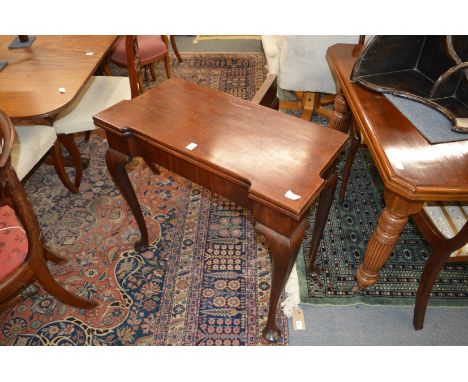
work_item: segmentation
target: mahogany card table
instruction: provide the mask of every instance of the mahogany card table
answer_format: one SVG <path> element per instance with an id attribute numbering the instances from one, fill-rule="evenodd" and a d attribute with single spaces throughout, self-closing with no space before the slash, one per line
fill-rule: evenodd
<path id="1" fill-rule="evenodd" d="M 105 130 L 109 146 L 106 156 L 106 162 L 110 173 L 133 212 L 141 233 L 141 239 L 134 245 L 137 252 L 146 249 L 148 245 L 147 228 L 134 190 L 129 180 L 125 167 L 133 156 L 140 156 L 151 162 L 158 164 L 227 198 L 252 212 L 256 231 L 266 237 L 272 257 L 272 283 L 268 319 L 263 335 L 270 342 L 278 340 L 281 334 L 276 323 L 276 314 L 279 300 L 289 275 L 306 230 L 310 206 L 323 190 L 319 203 L 318 220 L 314 232 L 314 247 L 318 245 L 336 184 L 335 161 L 347 140 L 346 134 L 286 115 L 274 110 L 176 78 L 173 78 L 129 101 L 123 101 L 97 114 L 94 118 L 95 125 Z"/>

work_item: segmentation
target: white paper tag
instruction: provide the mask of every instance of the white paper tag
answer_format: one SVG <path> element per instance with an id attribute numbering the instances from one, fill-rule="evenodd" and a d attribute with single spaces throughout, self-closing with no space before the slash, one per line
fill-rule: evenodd
<path id="1" fill-rule="evenodd" d="M 94 52 L 90 51 L 91 52 L 86 52 L 87 57 L 88 56 L 90 56 L 94 55 Z"/>
<path id="2" fill-rule="evenodd" d="M 302 197 L 294 193 L 290 190 L 289 190 L 283 195 L 287 198 L 293 200 L 297 200 L 301 198 Z"/>
<path id="3" fill-rule="evenodd" d="M 63 87 L 62 87 L 57 90 L 61 93 L 66 93 L 66 89 Z"/>
<path id="4" fill-rule="evenodd" d="M 185 147 L 187 148 L 185 149 L 192 150 L 198 146 L 196 143 L 191 143 Z"/>
<path id="5" fill-rule="evenodd" d="M 298 306 L 297 306 L 293 308 L 292 313 L 292 317 L 293 329 L 296 330 L 306 330 L 303 309 Z"/>

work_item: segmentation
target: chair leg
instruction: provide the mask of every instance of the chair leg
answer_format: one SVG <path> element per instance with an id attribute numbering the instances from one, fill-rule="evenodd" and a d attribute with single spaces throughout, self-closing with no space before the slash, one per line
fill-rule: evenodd
<path id="1" fill-rule="evenodd" d="M 165 68 L 167 76 L 168 79 L 172 77 L 173 75 L 172 70 L 172 66 L 171 59 L 169 51 L 165 54 L 164 59 Z"/>
<path id="2" fill-rule="evenodd" d="M 55 168 L 58 175 L 64 185 L 71 191 L 78 194 L 80 184 L 82 179 L 82 175 L 83 171 L 81 157 L 75 142 L 72 136 L 65 134 L 59 134 L 57 140 L 54 145 L 53 150 L 53 159 Z M 66 148 L 70 155 L 74 164 L 75 170 L 75 182 L 73 183 L 66 172 L 61 151 L 61 144 Z"/>
<path id="3" fill-rule="evenodd" d="M 183 61 L 183 60 L 178 50 L 176 43 L 175 36 L 173 35 L 170 36 L 170 41 L 174 52 L 177 58 L 179 63 L 182 63 Z"/>
<path id="4" fill-rule="evenodd" d="M 151 77 L 153 82 L 156 81 L 156 69 L 155 65 L 156 65 L 155 63 L 151 63 L 150 65 L 149 63 L 149 69 Z"/>
<path id="5" fill-rule="evenodd" d="M 4 309 L 4 307 L 9 306 L 8 301 L 15 300 L 19 293 L 19 288 L 25 287 L 31 284 L 33 280 L 33 273 L 30 267 L 26 267 L 25 272 L 21 273 L 19 276 L 14 279 L 14 282 L 6 283 L 2 287 L 2 292 L 0 298 L 0 311 Z"/>
<path id="6" fill-rule="evenodd" d="M 416 330 L 421 330 L 423 327 L 425 315 L 429 297 L 437 277 L 450 255 L 452 251 L 443 247 L 439 247 L 434 249 L 423 271 L 416 296 L 413 320 L 413 325 Z"/>
<path id="7" fill-rule="evenodd" d="M 98 305 L 95 302 L 84 299 L 73 294 L 69 292 L 56 282 L 56 281 L 50 273 L 45 262 L 42 262 L 35 264 L 33 271 L 34 272 L 34 276 L 47 292 L 65 304 L 73 306 L 78 308 L 89 309 L 93 308 Z"/>
<path id="8" fill-rule="evenodd" d="M 0 303 L 0 312 L 6 311 L 6 310 L 11 308 L 16 305 L 20 302 L 26 299 L 32 298 L 34 296 L 38 293 L 38 289 L 34 284 L 30 284 L 24 288 L 20 291 L 15 293 L 16 294 Z"/>
<path id="9" fill-rule="evenodd" d="M 279 107 L 280 109 L 303 110 L 300 118 L 305 120 L 310 121 L 314 112 L 316 107 L 317 101 L 320 97 L 320 93 L 308 92 L 295 92 L 296 96 L 300 100 L 296 101 L 281 101 Z"/>
<path id="10" fill-rule="evenodd" d="M 327 109 L 325 106 L 332 104 L 333 104 L 336 95 L 327 95 L 323 96 L 319 93 L 318 92 L 316 99 L 314 109 L 316 114 L 327 118 L 328 119 L 332 118 L 333 114 L 333 110 Z"/>
<path id="11" fill-rule="evenodd" d="M 102 70 L 106 76 L 113 76 L 113 74 L 108 61 L 107 59 L 102 65 Z"/>
<path id="12" fill-rule="evenodd" d="M 343 204 L 346 191 L 347 185 L 354 160 L 357 151 L 361 145 L 361 137 L 354 124 L 352 122 L 351 133 L 351 140 L 349 149 L 342 175 L 342 180 L 340 188 L 339 199 L 338 201 L 341 206 Z"/>
<path id="13" fill-rule="evenodd" d="M 310 121 L 315 110 L 316 102 L 316 98 L 320 96 L 319 95 L 318 93 L 310 92 L 304 92 L 304 97 L 303 112 L 300 118 L 305 120 Z"/>
<path id="14" fill-rule="evenodd" d="M 89 130 L 85 132 L 85 135 L 84 140 L 87 142 L 89 142 L 91 136 L 92 130 Z"/>
<path id="15" fill-rule="evenodd" d="M 43 249 L 46 260 L 53 262 L 55 264 L 63 264 L 67 262 L 68 260 L 61 256 L 54 253 L 47 248 L 45 246 Z"/>

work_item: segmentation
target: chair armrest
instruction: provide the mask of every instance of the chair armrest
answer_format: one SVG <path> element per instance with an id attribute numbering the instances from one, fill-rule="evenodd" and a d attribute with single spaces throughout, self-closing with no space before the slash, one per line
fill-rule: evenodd
<path id="1" fill-rule="evenodd" d="M 251 102 L 257 104 L 271 108 L 279 111 L 279 99 L 277 95 L 277 75 L 270 74 L 267 78 L 256 93 L 253 98 Z"/>

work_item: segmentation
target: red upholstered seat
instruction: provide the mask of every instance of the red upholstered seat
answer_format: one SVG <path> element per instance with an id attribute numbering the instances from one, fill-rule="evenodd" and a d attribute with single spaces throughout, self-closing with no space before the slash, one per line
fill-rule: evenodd
<path id="1" fill-rule="evenodd" d="M 160 56 L 164 54 L 168 49 L 161 36 L 159 35 L 152 36 L 138 36 L 138 42 L 140 58 L 143 66 L 150 62 L 156 60 Z M 112 61 L 121 66 L 127 66 L 127 62 L 125 46 L 125 36 L 120 36 L 114 46 L 110 57 L 111 61 Z"/>
<path id="2" fill-rule="evenodd" d="M 0 207 L 0 281 L 4 279 L 20 265 L 22 264 L 26 257 L 28 252 L 28 241 L 26 233 L 23 231 L 22 226 L 17 217 L 13 209 L 9 206 L 5 205 Z"/>

